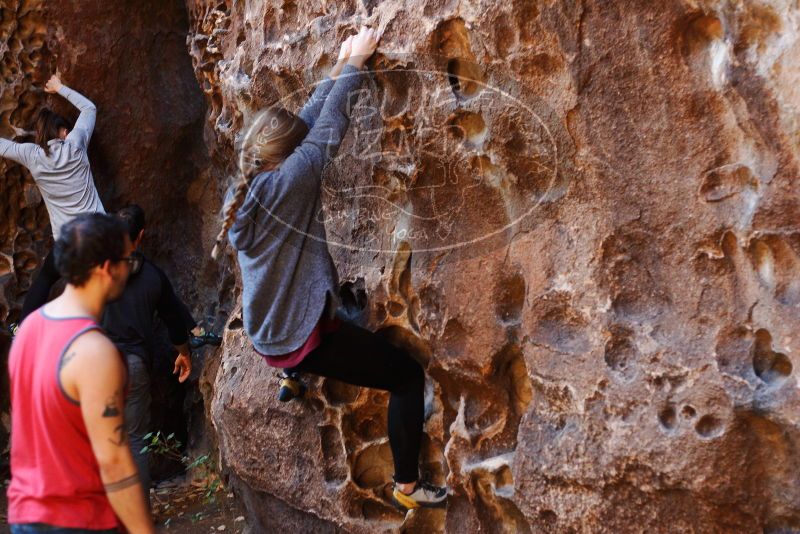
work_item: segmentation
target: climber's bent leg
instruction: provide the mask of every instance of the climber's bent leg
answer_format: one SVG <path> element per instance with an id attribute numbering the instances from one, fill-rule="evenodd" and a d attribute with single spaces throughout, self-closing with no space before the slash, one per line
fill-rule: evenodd
<path id="1" fill-rule="evenodd" d="M 350 384 L 390 391 L 388 414 L 389 440 L 393 456 L 396 482 L 409 483 L 417 481 L 419 456 L 424 418 L 424 388 L 425 380 L 423 368 L 404 350 L 394 346 L 381 336 L 349 322 L 343 322 L 338 330 L 324 334 L 320 345 L 314 350 L 296 367 L 287 371 L 313 374 L 337 379 Z"/>

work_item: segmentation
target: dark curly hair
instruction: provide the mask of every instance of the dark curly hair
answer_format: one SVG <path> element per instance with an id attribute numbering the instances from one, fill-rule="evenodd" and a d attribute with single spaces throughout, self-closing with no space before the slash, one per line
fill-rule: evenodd
<path id="1" fill-rule="evenodd" d="M 93 268 L 102 264 L 107 260 L 118 261 L 123 258 L 125 251 L 125 237 L 128 231 L 125 223 L 117 217 L 105 214 L 95 213 L 80 215 L 62 227 L 60 235 L 53 248 L 55 262 L 58 272 L 69 284 L 80 287 L 89 280 Z"/>

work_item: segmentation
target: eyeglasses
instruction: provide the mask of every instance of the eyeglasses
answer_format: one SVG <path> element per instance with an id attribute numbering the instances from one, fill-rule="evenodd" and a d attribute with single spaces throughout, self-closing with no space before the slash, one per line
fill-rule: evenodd
<path id="1" fill-rule="evenodd" d="M 144 262 L 144 258 L 142 254 L 138 252 L 132 252 L 130 256 L 124 257 L 119 259 L 118 261 L 125 261 L 130 265 L 130 274 L 137 274 L 141 269 Z"/>

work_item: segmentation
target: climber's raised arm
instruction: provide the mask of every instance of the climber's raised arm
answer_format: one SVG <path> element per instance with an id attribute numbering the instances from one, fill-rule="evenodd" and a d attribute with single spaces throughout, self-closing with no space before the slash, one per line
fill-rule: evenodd
<path id="1" fill-rule="evenodd" d="M 37 186 L 46 206 L 54 238 L 58 240 L 61 227 L 82 213 L 105 213 L 104 207 L 95 186 L 86 149 L 94 129 L 96 112 L 94 104 L 79 94 L 62 85 L 60 77 L 57 73 L 49 79 L 44 89 L 49 94 L 59 93 L 80 109 L 80 116 L 75 125 L 59 114 L 46 107 L 42 107 L 37 114 L 35 129 L 35 143 L 18 144 L 7 140 L 0 140 L 0 156 L 19 162 L 27 167 Z M 47 302 L 52 288 L 60 277 L 51 251 L 46 258 L 27 292 L 22 309 L 18 317 L 20 321 Z M 17 328 L 13 323 L 8 328 L 13 333 Z M 15 133 L 21 133 L 20 128 L 15 128 Z"/>
<path id="2" fill-rule="evenodd" d="M 298 115 L 307 125 L 309 129 L 313 127 L 318 117 L 328 95 L 334 84 L 334 80 L 338 77 L 348 60 L 352 49 L 352 42 L 355 36 L 350 36 L 345 40 L 341 46 L 337 62 L 331 70 L 329 76 L 319 83 L 311 96 Z"/>
<path id="3" fill-rule="evenodd" d="M 308 216 L 308 211 L 295 209 L 293 204 L 279 200 L 297 194 L 301 196 L 308 192 L 311 198 L 318 195 L 322 169 L 336 152 L 349 124 L 349 97 L 357 88 L 361 80 L 361 71 L 367 58 L 375 51 L 380 36 L 373 29 L 364 28 L 347 44 L 343 44 L 340 57 L 344 65 L 337 65 L 332 72 L 337 81 L 325 80 L 333 87 L 318 89 L 310 103 L 297 115 L 279 106 L 273 106 L 258 114 L 251 125 L 242 149 L 242 159 L 245 164 L 240 177 L 226 196 L 223 227 L 218 235 L 212 256 L 217 258 L 221 250 L 220 246 L 230 229 L 232 242 L 238 250 L 246 250 L 251 244 L 256 232 L 250 223 L 253 214 L 267 204 L 291 219 Z M 317 100 L 317 92 L 326 96 Z M 276 174 L 281 176 L 275 180 L 269 179 Z"/>
<path id="4" fill-rule="evenodd" d="M 356 90 L 362 79 L 361 72 L 367 58 L 371 56 L 377 46 L 380 37 L 374 30 L 366 29 L 358 34 L 352 41 L 351 48 L 341 75 L 337 79 L 322 107 L 319 118 L 298 147 L 286 159 L 281 166 L 281 171 L 293 184 L 307 183 L 314 187 L 318 187 L 323 167 L 329 160 L 335 156 L 350 122 L 348 101 L 351 94 Z M 257 184 L 253 184 L 255 190 Z"/>
<path id="5" fill-rule="evenodd" d="M 49 93 L 57 93 L 66 99 L 81 112 L 73 128 L 65 138 L 81 148 L 86 149 L 91 138 L 95 126 L 96 116 L 96 106 L 88 99 L 79 93 L 62 84 L 58 74 L 54 74 L 48 81 L 45 87 L 45 91 Z"/>
<path id="6" fill-rule="evenodd" d="M 239 158 L 241 173 L 226 202 L 223 226 L 211 255 L 218 258 L 226 233 L 236 250 L 242 285 L 242 323 L 255 351 L 262 355 L 269 366 L 284 369 L 279 401 L 302 395 L 298 372 L 331 378 L 352 385 L 389 391 L 388 440 L 395 469 L 392 499 L 401 510 L 446 506 L 447 488 L 420 478 L 419 465 L 425 414 L 425 375 L 422 365 L 405 349 L 358 325 L 335 317 L 339 303 L 340 279 L 330 251 L 323 210 L 323 169 L 337 152 L 346 133 L 355 107 L 350 105 L 359 94 L 365 62 L 375 51 L 381 34 L 364 26 L 340 55 L 347 62 L 330 73 L 335 80 L 318 112 L 314 109 L 311 121 L 274 105 L 254 117 L 243 141 Z"/>

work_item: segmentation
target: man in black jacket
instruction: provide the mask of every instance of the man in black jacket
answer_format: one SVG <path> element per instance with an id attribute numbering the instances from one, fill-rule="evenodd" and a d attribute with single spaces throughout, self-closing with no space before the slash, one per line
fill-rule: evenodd
<path id="1" fill-rule="evenodd" d="M 145 492 L 149 495 L 150 482 L 147 452 L 141 452 L 145 445 L 144 437 L 149 431 L 151 395 L 150 371 L 153 367 L 156 350 L 156 314 L 166 326 L 170 341 L 178 352 L 174 365 L 173 374 L 178 374 L 178 382 L 185 382 L 192 370 L 189 332 L 196 324 L 184 303 L 177 297 L 170 282 L 162 270 L 148 260 L 139 252 L 135 252 L 140 258 L 138 271 L 130 274 L 125 291 L 119 299 L 106 307 L 103 324 L 108 336 L 125 356 L 128 364 L 129 391 L 126 404 L 125 419 L 131 447 Z M 143 210 L 138 205 L 129 205 L 116 214 L 126 223 L 133 247 L 137 250 L 144 236 L 145 218 Z"/>

